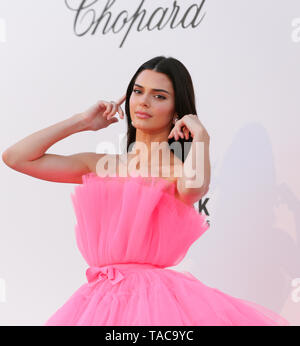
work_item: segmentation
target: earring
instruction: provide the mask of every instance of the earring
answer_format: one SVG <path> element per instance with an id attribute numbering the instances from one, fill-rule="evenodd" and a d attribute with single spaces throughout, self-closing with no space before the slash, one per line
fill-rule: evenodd
<path id="1" fill-rule="evenodd" d="M 178 119 L 179 118 L 175 116 L 173 119 L 173 124 L 175 124 Z"/>

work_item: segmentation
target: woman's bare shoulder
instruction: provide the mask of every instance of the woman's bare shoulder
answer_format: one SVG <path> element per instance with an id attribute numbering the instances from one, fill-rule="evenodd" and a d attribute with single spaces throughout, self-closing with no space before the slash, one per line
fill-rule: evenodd
<path id="1" fill-rule="evenodd" d="M 89 167 L 90 172 L 96 173 L 100 171 L 101 167 L 106 165 L 104 164 L 109 161 L 114 159 L 117 160 L 118 158 L 118 154 L 98 153 L 93 153 L 93 154 L 86 157 L 87 166 Z"/>

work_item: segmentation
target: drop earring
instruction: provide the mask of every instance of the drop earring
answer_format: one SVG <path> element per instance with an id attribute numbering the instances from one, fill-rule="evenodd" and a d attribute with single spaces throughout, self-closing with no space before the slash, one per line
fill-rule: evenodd
<path id="1" fill-rule="evenodd" d="M 173 119 L 173 124 L 175 124 L 178 119 L 178 117 L 176 113 Z"/>

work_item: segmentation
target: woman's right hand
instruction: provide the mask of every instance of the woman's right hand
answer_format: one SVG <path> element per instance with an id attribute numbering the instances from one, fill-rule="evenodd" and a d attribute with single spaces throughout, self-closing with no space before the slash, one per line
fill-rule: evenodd
<path id="1" fill-rule="evenodd" d="M 126 100 L 126 93 L 121 99 L 116 102 L 109 102 L 101 100 L 84 112 L 80 114 L 84 125 L 84 130 L 87 131 L 87 130 L 96 131 L 100 129 L 105 128 L 111 124 L 120 121 L 114 115 L 118 112 L 121 119 L 124 119 L 124 113 L 120 105 Z"/>

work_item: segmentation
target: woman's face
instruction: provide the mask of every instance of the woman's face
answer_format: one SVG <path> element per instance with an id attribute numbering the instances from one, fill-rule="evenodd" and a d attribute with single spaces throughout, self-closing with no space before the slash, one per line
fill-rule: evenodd
<path id="1" fill-rule="evenodd" d="M 134 127 L 142 129 L 151 129 L 155 130 L 164 129 L 170 129 L 170 126 L 174 117 L 175 109 L 175 100 L 173 86 L 171 81 L 168 76 L 162 73 L 150 70 L 144 70 L 139 74 L 133 87 L 132 93 L 130 97 L 130 114 Z M 137 116 L 139 112 L 148 113 L 151 117 L 143 119 Z"/>

